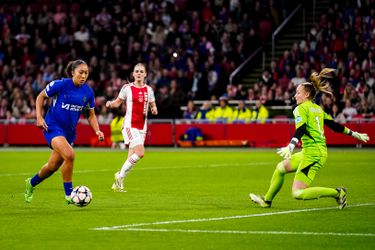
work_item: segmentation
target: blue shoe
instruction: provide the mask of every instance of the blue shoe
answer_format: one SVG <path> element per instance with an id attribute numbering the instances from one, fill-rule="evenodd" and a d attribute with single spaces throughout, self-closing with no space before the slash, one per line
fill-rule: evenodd
<path id="1" fill-rule="evenodd" d="M 32 201 L 33 197 L 34 188 L 31 184 L 31 178 L 29 178 L 25 180 L 26 186 L 24 195 L 25 199 L 25 202 L 30 203 Z"/>
<path id="2" fill-rule="evenodd" d="M 339 209 L 341 210 L 345 208 L 347 204 L 346 195 L 347 195 L 346 190 L 346 188 L 342 187 L 338 188 L 335 189 L 338 191 L 339 195 L 336 199 L 337 204 L 339 205 Z"/>

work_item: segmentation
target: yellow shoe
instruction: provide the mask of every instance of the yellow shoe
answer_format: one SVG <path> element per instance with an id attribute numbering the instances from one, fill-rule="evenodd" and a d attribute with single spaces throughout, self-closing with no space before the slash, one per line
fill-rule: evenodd
<path id="1" fill-rule="evenodd" d="M 347 192 L 346 194 L 346 188 L 342 187 L 338 188 L 335 189 L 338 191 L 339 195 L 336 199 L 337 204 L 339 205 L 339 209 L 341 210 L 345 208 L 347 204 L 346 196 Z"/>
<path id="2" fill-rule="evenodd" d="M 31 184 L 31 178 L 29 178 L 25 180 L 26 186 L 24 195 L 25 199 L 25 202 L 30 203 L 32 201 L 33 197 L 34 188 Z"/>

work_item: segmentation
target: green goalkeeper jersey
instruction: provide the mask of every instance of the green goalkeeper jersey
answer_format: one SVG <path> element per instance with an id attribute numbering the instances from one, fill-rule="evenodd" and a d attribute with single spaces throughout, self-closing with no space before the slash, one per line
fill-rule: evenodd
<path id="1" fill-rule="evenodd" d="M 302 147 L 305 152 L 312 152 L 316 150 L 322 151 L 322 149 L 326 151 L 326 139 L 324 133 L 324 119 L 332 119 L 329 115 L 324 112 L 320 106 L 316 104 L 311 101 L 305 101 L 297 106 L 294 110 L 293 113 L 295 120 L 295 125 L 297 129 L 306 123 L 306 129 L 307 133 L 304 134 L 301 139 L 302 143 Z"/>

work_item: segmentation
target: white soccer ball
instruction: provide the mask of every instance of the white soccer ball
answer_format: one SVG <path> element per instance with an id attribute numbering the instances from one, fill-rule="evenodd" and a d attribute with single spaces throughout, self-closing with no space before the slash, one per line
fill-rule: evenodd
<path id="1" fill-rule="evenodd" d="M 74 188 L 71 194 L 71 197 L 74 205 L 81 207 L 87 206 L 91 202 L 92 198 L 92 194 L 89 188 L 85 186 L 81 185 Z"/>

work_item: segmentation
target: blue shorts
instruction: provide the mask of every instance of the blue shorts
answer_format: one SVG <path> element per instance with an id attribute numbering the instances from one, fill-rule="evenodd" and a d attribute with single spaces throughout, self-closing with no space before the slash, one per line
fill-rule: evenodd
<path id="1" fill-rule="evenodd" d="M 69 144 L 73 144 L 76 138 L 76 133 L 72 133 L 65 130 L 64 130 L 58 126 L 54 125 L 48 125 L 48 132 L 44 130 L 43 131 L 44 136 L 50 148 L 52 148 L 51 142 L 54 137 L 61 136 L 65 137 Z"/>

